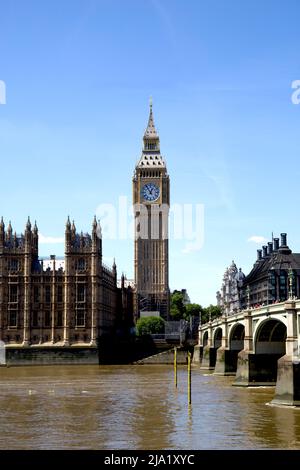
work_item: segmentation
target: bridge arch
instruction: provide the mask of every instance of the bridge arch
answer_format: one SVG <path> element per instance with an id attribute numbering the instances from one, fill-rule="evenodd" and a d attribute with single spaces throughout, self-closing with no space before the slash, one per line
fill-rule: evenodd
<path id="1" fill-rule="evenodd" d="M 203 335 L 203 337 L 202 341 L 203 347 L 206 347 L 208 344 L 208 331 L 206 330 Z"/>
<path id="2" fill-rule="evenodd" d="M 229 349 L 232 350 L 237 351 L 241 351 L 244 347 L 245 326 L 241 323 L 236 323 L 231 327 L 229 335 Z"/>
<path id="3" fill-rule="evenodd" d="M 222 328 L 218 326 L 214 332 L 213 341 L 213 347 L 217 349 L 221 346 L 222 341 L 222 337 L 223 333 L 222 332 Z"/>
<path id="4" fill-rule="evenodd" d="M 269 318 L 259 323 L 256 329 L 254 339 L 254 348 L 255 354 L 269 354 L 284 355 L 286 351 L 286 339 L 287 329 L 285 324 L 279 319 Z"/>

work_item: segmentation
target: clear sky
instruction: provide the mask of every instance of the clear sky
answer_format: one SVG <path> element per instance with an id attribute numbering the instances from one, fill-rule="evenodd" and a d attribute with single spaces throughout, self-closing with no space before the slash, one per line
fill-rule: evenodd
<path id="1" fill-rule="evenodd" d="M 207 305 L 215 302 L 215 292 L 220 286 L 225 268 L 234 260 L 248 274 L 256 257 L 256 249 L 262 245 L 248 240 L 252 237 L 271 237 L 287 231 L 289 245 L 295 252 L 300 252 L 299 191 L 300 170 L 299 155 L 300 105 L 293 104 L 291 83 L 300 78 L 300 4 L 298 0 L 84 0 L 0 1 L 0 79 L 6 83 L 6 105 L 0 105 L 0 212 L 18 233 L 23 229 L 28 215 L 37 220 L 41 235 L 40 255 L 62 254 L 65 222 L 69 213 L 79 230 L 90 231 L 93 216 L 100 203 L 118 204 L 119 196 L 127 196 L 131 202 L 131 181 L 135 164 L 141 153 L 142 137 L 147 123 L 149 95 L 153 96 L 154 119 L 160 135 L 162 153 L 166 158 L 171 181 L 171 199 L 174 204 L 205 204 L 204 243 L 200 250 L 186 251 L 184 240 L 170 240 L 170 289 L 187 288 L 192 301 Z M 103 240 L 105 261 L 109 264 L 115 255 L 119 273 L 124 271 L 129 278 L 133 278 L 133 242 L 128 240 Z"/>

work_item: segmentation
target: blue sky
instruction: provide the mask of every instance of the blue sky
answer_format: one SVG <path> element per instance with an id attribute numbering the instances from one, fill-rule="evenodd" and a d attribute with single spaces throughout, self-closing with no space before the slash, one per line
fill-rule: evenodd
<path id="1" fill-rule="evenodd" d="M 110 0 L 34 1 L 18 0 L 6 2 L 0 0 L 0 79 L 6 83 L 6 105 L 0 105 L 0 153 L 1 165 L 0 210 L 7 223 L 10 218 L 17 232 L 23 230 L 28 215 L 37 220 L 41 234 L 58 242 L 63 237 L 66 216 L 74 217 L 78 230 L 89 231 L 97 207 L 102 203 L 118 204 L 119 195 L 127 196 L 131 201 L 131 182 L 134 166 L 141 153 L 142 136 L 147 122 L 149 95 L 153 96 L 154 119 L 160 135 L 162 153 L 166 157 L 171 181 L 171 199 L 173 203 L 205 204 L 204 244 L 201 250 L 185 253 L 185 241 L 170 241 L 170 288 L 188 288 L 192 301 L 205 305 L 215 302 L 215 293 L 222 281 L 223 272 L 233 258 L 247 275 L 261 245 L 247 240 L 254 235 L 267 238 L 287 231 L 289 245 L 295 252 L 300 252 L 299 201 L 299 146 L 300 106 L 292 103 L 292 81 L 300 79 L 299 28 L 300 5 L 298 1 L 182 0 Z M 104 240 L 104 257 L 109 265 L 115 255 L 119 272 L 124 271 L 130 279 L 133 275 L 133 240 L 123 240 Z M 40 255 L 63 255 L 64 243 L 41 243 Z"/>

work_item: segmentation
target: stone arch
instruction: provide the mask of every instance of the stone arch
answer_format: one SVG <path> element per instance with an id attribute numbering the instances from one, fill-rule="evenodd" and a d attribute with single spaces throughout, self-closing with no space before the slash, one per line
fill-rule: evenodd
<path id="1" fill-rule="evenodd" d="M 244 347 L 245 326 L 241 323 L 237 323 L 232 326 L 232 327 L 229 334 L 229 349 L 232 350 L 237 351 L 241 351 Z"/>
<path id="2" fill-rule="evenodd" d="M 286 326 L 281 320 L 273 318 L 268 318 L 260 323 L 257 327 L 255 334 L 254 342 L 254 346 L 255 354 L 272 354 L 281 356 L 285 354 L 286 350 Z"/>
<path id="3" fill-rule="evenodd" d="M 222 334 L 222 329 L 223 328 L 219 327 L 214 331 L 213 343 L 213 347 L 217 349 L 221 346 L 223 332 Z"/>
<path id="4" fill-rule="evenodd" d="M 203 347 L 206 347 L 208 344 L 208 331 L 206 330 L 203 335 L 203 341 L 202 339 L 203 345 Z"/>

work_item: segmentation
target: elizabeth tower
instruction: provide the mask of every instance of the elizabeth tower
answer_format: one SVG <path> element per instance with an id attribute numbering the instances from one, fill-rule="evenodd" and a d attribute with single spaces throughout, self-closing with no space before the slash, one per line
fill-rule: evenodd
<path id="1" fill-rule="evenodd" d="M 135 234 L 134 267 L 136 292 L 135 313 L 136 317 L 153 314 L 168 319 L 169 313 L 169 288 L 168 257 L 168 224 L 170 197 L 169 182 L 169 176 L 167 172 L 166 164 L 160 152 L 160 140 L 154 124 L 152 104 L 151 102 L 148 124 L 143 137 L 143 148 L 141 157 L 135 168 L 133 180 L 133 199 L 135 219 Z"/>

